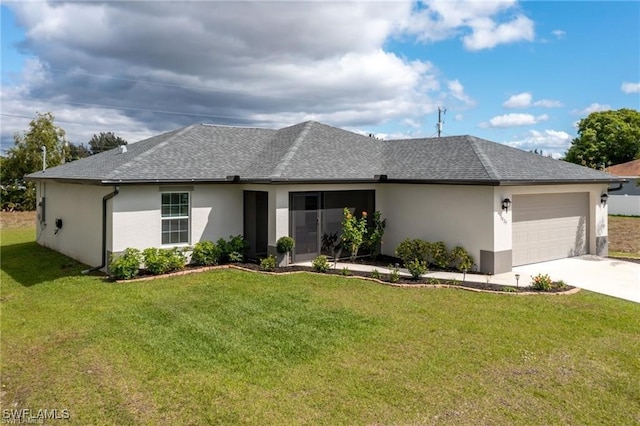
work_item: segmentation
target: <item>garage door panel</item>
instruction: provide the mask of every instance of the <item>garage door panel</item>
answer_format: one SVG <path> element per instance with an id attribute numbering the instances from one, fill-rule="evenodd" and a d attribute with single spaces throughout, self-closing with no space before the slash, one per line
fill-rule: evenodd
<path id="1" fill-rule="evenodd" d="M 588 193 L 570 193 L 561 194 L 514 195 L 513 200 L 513 265 L 519 265 L 575 256 L 587 253 Z"/>

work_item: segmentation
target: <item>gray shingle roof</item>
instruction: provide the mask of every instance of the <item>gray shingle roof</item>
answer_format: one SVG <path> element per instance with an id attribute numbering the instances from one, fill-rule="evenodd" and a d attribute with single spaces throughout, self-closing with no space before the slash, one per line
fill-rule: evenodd
<path id="1" fill-rule="evenodd" d="M 492 184 L 525 183 L 614 182 L 616 178 L 608 174 L 577 165 L 556 160 L 471 136 L 383 141 L 311 121 L 278 130 L 207 125 L 193 125 L 128 145 L 126 154 L 116 149 L 30 175 L 29 179 L 52 179 L 101 183 L 222 181 L 236 174 L 243 181 L 341 181 L 374 180 L 374 176 L 385 175 L 389 181 L 408 181 Z"/>

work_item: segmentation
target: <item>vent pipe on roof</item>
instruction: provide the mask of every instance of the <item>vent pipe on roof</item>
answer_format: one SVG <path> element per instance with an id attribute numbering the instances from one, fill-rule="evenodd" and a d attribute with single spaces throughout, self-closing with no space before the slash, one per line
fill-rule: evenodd
<path id="1" fill-rule="evenodd" d="M 47 151 L 46 146 L 42 146 L 41 149 L 43 153 L 42 160 L 42 171 L 44 172 L 46 169 L 46 157 Z"/>

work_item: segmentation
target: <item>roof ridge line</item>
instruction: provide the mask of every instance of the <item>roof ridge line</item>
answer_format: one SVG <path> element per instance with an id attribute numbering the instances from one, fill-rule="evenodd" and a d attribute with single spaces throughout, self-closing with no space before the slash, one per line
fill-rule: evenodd
<path id="1" fill-rule="evenodd" d="M 164 141 L 153 147 L 145 151 L 128 162 L 115 169 L 107 175 L 107 178 L 112 178 L 116 175 L 122 171 L 127 169 L 138 163 L 143 159 L 150 155 L 154 152 L 160 148 L 165 146 L 176 137 L 181 135 L 187 131 L 201 124 L 194 124 L 186 127 L 174 134 L 170 137 Z"/>
<path id="2" fill-rule="evenodd" d="M 500 179 L 492 162 L 488 156 L 480 149 L 477 143 L 478 139 L 474 137 L 469 135 L 465 135 L 465 137 L 469 142 L 475 154 L 488 175 L 491 179 L 498 180 Z"/>
<path id="3" fill-rule="evenodd" d="M 313 125 L 314 121 L 308 121 L 304 123 L 304 127 L 296 138 L 293 143 L 279 162 L 270 177 L 273 178 L 277 178 L 281 176 L 285 168 L 287 167 L 298 150 L 302 142 L 308 133 Z"/>

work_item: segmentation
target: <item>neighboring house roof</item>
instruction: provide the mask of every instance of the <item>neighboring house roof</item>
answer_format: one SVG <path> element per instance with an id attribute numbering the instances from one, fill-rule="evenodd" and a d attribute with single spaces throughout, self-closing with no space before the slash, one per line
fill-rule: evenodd
<path id="1" fill-rule="evenodd" d="M 640 159 L 637 159 L 624 163 L 612 166 L 605 169 L 605 173 L 606 172 L 613 175 L 627 177 L 640 177 Z"/>
<path id="2" fill-rule="evenodd" d="M 127 152 L 123 153 L 115 149 L 56 167 L 28 175 L 28 180 L 50 179 L 103 184 L 164 182 L 168 183 L 229 181 L 235 176 L 246 182 L 334 182 L 383 180 L 401 182 L 416 182 L 484 184 L 565 183 L 586 182 L 615 182 L 621 180 L 602 172 L 470 136 L 395 140 L 380 140 L 312 121 L 277 130 L 197 124 L 127 145 Z"/>

